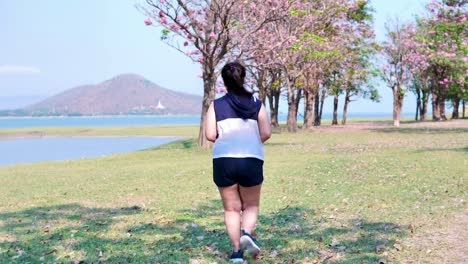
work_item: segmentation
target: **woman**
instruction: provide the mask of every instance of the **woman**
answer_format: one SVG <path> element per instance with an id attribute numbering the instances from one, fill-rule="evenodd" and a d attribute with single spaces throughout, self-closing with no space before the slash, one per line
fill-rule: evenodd
<path id="1" fill-rule="evenodd" d="M 208 140 L 214 142 L 213 151 L 213 179 L 219 190 L 223 202 L 225 225 L 233 247 L 233 252 L 229 260 L 234 263 L 243 263 L 243 254 L 253 256 L 259 255 L 260 248 L 256 240 L 251 234 L 255 228 L 258 216 L 261 185 L 263 181 L 263 162 L 264 156 L 263 143 L 271 137 L 271 129 L 266 110 L 261 101 L 255 98 L 252 90 L 244 86 L 246 70 L 240 63 L 233 62 L 225 65 L 222 70 L 222 77 L 227 90 L 227 94 L 213 102 L 208 109 L 205 127 L 205 135 Z"/>

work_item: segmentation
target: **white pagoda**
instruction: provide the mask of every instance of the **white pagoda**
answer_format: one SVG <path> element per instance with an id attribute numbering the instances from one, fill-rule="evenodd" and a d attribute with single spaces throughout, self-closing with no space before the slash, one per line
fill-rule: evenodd
<path id="1" fill-rule="evenodd" d="M 158 100 L 158 105 L 157 103 L 156 109 L 160 109 L 161 110 L 167 108 L 165 107 L 161 104 L 160 100 Z"/>

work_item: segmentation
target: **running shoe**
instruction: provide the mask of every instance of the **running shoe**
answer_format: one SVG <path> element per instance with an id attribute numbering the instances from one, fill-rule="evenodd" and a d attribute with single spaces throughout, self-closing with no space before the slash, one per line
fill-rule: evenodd
<path id="1" fill-rule="evenodd" d="M 253 256 L 257 256 L 260 252 L 260 247 L 256 238 L 255 238 L 250 234 L 242 230 L 242 235 L 240 239 L 240 241 L 241 249 L 248 255 Z"/>
<path id="2" fill-rule="evenodd" d="M 229 260 L 230 260 L 231 263 L 242 263 L 244 262 L 243 255 L 242 251 L 240 250 L 236 252 L 233 251 L 233 252 Z"/>

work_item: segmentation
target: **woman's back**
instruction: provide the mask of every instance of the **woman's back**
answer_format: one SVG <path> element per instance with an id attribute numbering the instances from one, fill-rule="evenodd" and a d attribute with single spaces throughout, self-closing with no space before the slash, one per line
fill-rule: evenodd
<path id="1" fill-rule="evenodd" d="M 214 101 L 214 108 L 216 119 L 218 137 L 215 142 L 213 149 L 213 158 L 227 157 L 236 158 L 255 158 L 263 160 L 264 158 L 263 144 L 260 136 L 258 124 L 258 116 L 262 105 L 261 101 L 252 96 L 237 95 L 228 93 L 224 96 Z"/>

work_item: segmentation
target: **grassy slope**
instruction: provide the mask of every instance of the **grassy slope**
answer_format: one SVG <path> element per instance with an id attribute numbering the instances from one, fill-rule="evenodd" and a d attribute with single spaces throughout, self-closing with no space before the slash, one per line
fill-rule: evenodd
<path id="1" fill-rule="evenodd" d="M 275 134 L 266 146 L 265 176 L 260 220 L 257 231 L 265 250 L 259 263 L 315 263 L 326 259 L 332 263 L 374 263 L 383 257 L 400 263 L 414 260 L 433 262 L 435 257 L 416 249 L 412 232 L 419 233 L 444 226 L 446 218 L 457 212 L 466 211 L 466 179 L 468 130 L 466 126 L 456 129 L 447 128 L 443 127 L 427 128 L 404 127 L 400 129 L 381 128 L 349 131 L 333 130 Z M 100 158 L 0 167 L 0 262 L 59 262 L 76 260 L 117 262 L 186 263 L 195 259 L 202 263 L 222 262 L 230 248 L 228 239 L 224 232 L 222 210 L 217 191 L 211 179 L 211 154 L 209 150 L 189 148 L 179 141 L 159 148 Z M 157 135 L 195 136 L 197 127 L 179 127 L 109 128 L 89 128 L 83 129 L 63 128 L 40 129 L 44 135 Z M 17 134 L 19 130 L 1 131 L 2 136 Z M 24 135 L 31 135 L 28 130 L 23 130 Z"/>

